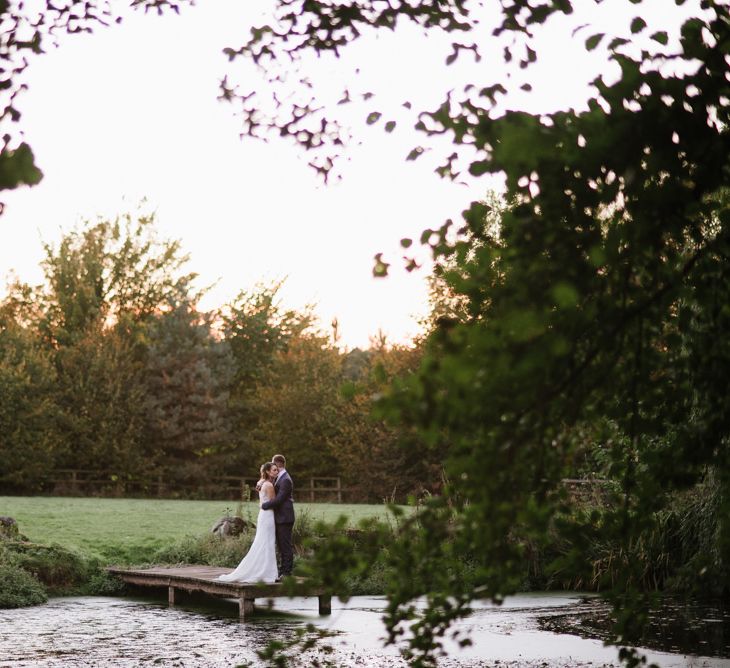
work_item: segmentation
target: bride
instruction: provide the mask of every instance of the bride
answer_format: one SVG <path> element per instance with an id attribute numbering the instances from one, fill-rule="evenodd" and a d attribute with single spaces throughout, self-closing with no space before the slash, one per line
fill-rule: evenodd
<path id="1" fill-rule="evenodd" d="M 278 576 L 278 571 L 275 548 L 275 530 L 274 511 L 260 509 L 258 516 L 256 531 L 254 539 L 249 551 L 234 571 L 219 576 L 216 580 L 230 582 L 257 582 L 274 583 Z M 262 483 L 259 494 L 260 498 L 260 505 L 275 497 L 273 482 L 278 474 L 278 468 L 273 462 L 267 462 L 261 466 L 260 470 Z"/>

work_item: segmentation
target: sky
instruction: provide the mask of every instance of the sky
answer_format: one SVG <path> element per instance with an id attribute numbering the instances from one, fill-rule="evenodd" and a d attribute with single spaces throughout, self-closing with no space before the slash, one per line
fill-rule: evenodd
<path id="1" fill-rule="evenodd" d="M 433 172 L 439 147 L 415 162 L 404 161 L 409 150 L 423 141 L 401 123 L 392 136 L 362 123 L 363 107 L 350 116 L 359 142 L 349 146 L 339 180 L 325 184 L 307 164 L 308 158 L 292 145 L 278 140 L 265 143 L 240 139 L 240 122 L 233 107 L 217 100 L 219 80 L 227 73 L 244 88 L 265 85 L 251 64 L 228 64 L 220 50 L 244 43 L 251 24 L 266 12 L 270 0 L 201 0 L 197 5 L 163 17 L 133 13 L 117 26 L 67 38 L 31 63 L 26 78 L 28 89 L 19 100 L 24 134 L 45 177 L 39 186 L 4 193 L 5 210 L 0 219 L 0 287 L 13 275 L 28 283 L 42 282 L 43 243 L 52 244 L 81 221 L 136 211 L 155 212 L 160 237 L 180 239 L 190 257 L 189 270 L 199 273 L 199 285 L 212 286 L 200 306 L 212 309 L 233 299 L 239 291 L 285 279 L 280 295 L 284 306 L 298 309 L 312 303 L 324 329 L 337 317 L 342 347 L 367 347 L 370 337 L 384 331 L 391 343 L 406 343 L 418 330 L 417 317 L 427 312 L 427 254 L 420 252 L 425 268 L 411 274 L 402 270 L 400 240 L 457 217 L 469 202 L 500 186 L 500 179 L 459 182 L 444 181 Z M 365 39 L 344 59 L 308 63 L 315 80 L 335 94 L 360 66 L 360 87 L 380 91 L 379 108 L 397 111 L 406 97 L 422 108 L 436 107 L 448 89 L 471 80 L 493 82 L 501 76 L 501 59 L 496 44 L 479 64 L 465 56 L 449 69 L 443 65 L 451 39 L 426 38 L 415 30 L 400 30 L 397 34 Z M 582 106 L 588 95 L 588 82 L 599 72 L 612 76 L 601 50 L 589 55 L 581 48 L 589 33 L 569 37 L 581 17 L 557 23 L 540 39 L 545 57 L 528 73 L 535 90 L 529 95 L 515 91 L 506 102 L 510 107 L 543 112 Z M 578 3 L 604 30 L 621 29 L 632 15 L 615 11 L 619 0 L 597 6 L 587 0 Z M 660 23 L 691 10 L 691 2 L 681 11 L 665 0 L 646 3 Z M 373 256 L 380 252 L 394 264 L 387 279 L 373 278 Z"/>

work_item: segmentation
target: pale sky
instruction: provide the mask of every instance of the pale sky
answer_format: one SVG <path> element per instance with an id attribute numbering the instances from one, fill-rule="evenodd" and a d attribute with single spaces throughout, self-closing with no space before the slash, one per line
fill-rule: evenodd
<path id="1" fill-rule="evenodd" d="M 416 162 L 405 162 L 406 153 L 424 139 L 401 128 L 391 136 L 371 127 L 355 129 L 361 144 L 350 148 L 341 181 L 326 186 L 295 147 L 277 140 L 265 144 L 239 138 L 240 127 L 232 107 L 217 101 L 219 79 L 228 71 L 245 87 L 261 83 L 252 67 L 241 65 L 232 70 L 220 49 L 242 44 L 268 1 L 202 0 L 177 16 L 132 15 L 119 26 L 70 37 L 31 64 L 26 78 L 30 88 L 19 100 L 25 139 L 30 143 L 45 177 L 39 186 L 4 193 L 5 212 L 0 218 L 0 282 L 13 270 L 22 281 L 41 282 L 42 241 L 54 243 L 81 219 L 133 211 L 146 198 L 145 210 L 156 210 L 159 235 L 179 239 L 191 258 L 189 270 L 200 273 L 200 285 L 216 284 L 201 306 L 212 309 L 258 283 L 287 278 L 281 295 L 285 306 L 299 308 L 314 302 L 324 328 L 337 316 L 343 345 L 367 347 L 369 337 L 383 330 L 392 342 L 403 342 L 418 331 L 414 316 L 426 312 L 425 270 L 408 275 L 401 269 L 399 240 L 458 217 L 462 209 L 500 181 L 459 184 L 444 181 L 432 172 L 439 161 L 427 154 Z M 382 92 L 381 111 L 389 104 L 395 112 L 405 99 L 413 99 L 415 108 L 434 108 L 448 89 L 471 80 L 492 83 L 499 78 L 502 65 L 496 47 L 477 65 L 466 54 L 451 69 L 442 66 L 454 38 L 425 40 L 416 30 L 401 30 L 396 34 L 362 41 L 342 63 L 322 62 L 311 66 L 321 82 L 351 81 L 353 64 L 361 65 L 360 86 Z M 542 112 L 581 106 L 587 95 L 587 83 L 599 72 L 611 73 L 599 50 L 588 57 L 581 46 L 592 32 L 584 32 L 571 41 L 568 25 L 580 23 L 581 16 L 558 22 L 544 38 L 544 59 L 528 75 L 535 92 L 509 96 L 510 107 Z M 633 7 L 623 0 L 597 6 L 587 0 L 582 4 L 603 30 L 620 30 L 633 15 L 617 11 L 617 6 Z M 645 3 L 665 23 L 696 5 L 693 1 L 680 10 L 666 0 Z M 372 278 L 373 256 L 380 251 L 394 264 L 388 279 Z"/>

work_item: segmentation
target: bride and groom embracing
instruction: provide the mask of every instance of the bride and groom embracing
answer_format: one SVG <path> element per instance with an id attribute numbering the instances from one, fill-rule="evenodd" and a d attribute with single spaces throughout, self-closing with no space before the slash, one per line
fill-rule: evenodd
<path id="1" fill-rule="evenodd" d="M 260 582 L 271 583 L 280 581 L 283 577 L 291 575 L 293 566 L 293 556 L 292 533 L 295 516 L 292 497 L 293 482 L 286 469 L 286 458 L 282 455 L 278 454 L 260 468 L 261 477 L 256 487 L 260 498 L 260 507 L 254 540 L 249 551 L 233 572 L 219 576 L 218 580 L 230 582 Z M 280 553 L 281 567 L 277 568 L 276 547 Z"/>

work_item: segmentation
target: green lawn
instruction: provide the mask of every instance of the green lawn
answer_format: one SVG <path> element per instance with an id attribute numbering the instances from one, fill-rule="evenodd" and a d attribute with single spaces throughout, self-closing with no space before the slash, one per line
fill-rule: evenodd
<path id="1" fill-rule="evenodd" d="M 158 549 L 187 536 L 199 536 L 209 531 L 216 521 L 225 514 L 227 508 L 234 514 L 238 505 L 231 501 L 207 501 L 51 497 L 0 497 L 0 515 L 15 517 L 22 533 L 32 541 L 47 544 L 56 543 L 87 555 L 113 560 L 122 555 L 149 554 Z M 312 521 L 321 520 L 332 521 L 340 515 L 346 515 L 354 526 L 362 518 L 386 515 L 385 505 L 296 503 L 296 511 L 302 517 L 308 516 Z M 257 504 L 252 502 L 243 505 L 243 516 L 255 520 L 258 510 Z"/>

